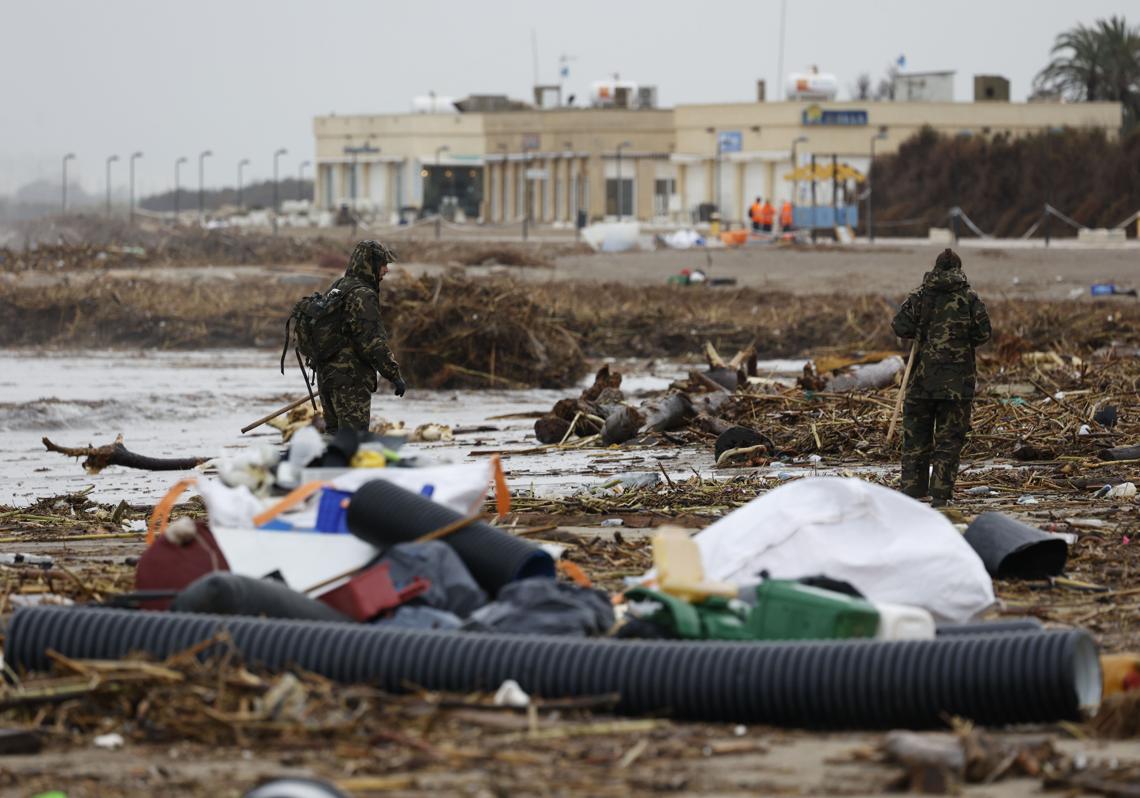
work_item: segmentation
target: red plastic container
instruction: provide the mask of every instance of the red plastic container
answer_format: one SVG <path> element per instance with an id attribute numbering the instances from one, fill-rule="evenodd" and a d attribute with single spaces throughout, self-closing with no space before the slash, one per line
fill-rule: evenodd
<path id="1" fill-rule="evenodd" d="M 346 583 L 318 597 L 320 601 L 359 621 L 369 620 L 386 610 L 394 608 L 426 591 L 430 586 L 430 581 L 418 577 L 400 591 L 396 590 L 389 572 L 389 564 L 383 561 L 355 575 Z"/>

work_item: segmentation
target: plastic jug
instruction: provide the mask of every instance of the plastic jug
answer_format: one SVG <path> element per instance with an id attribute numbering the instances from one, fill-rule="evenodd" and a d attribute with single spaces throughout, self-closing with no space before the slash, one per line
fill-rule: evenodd
<path id="1" fill-rule="evenodd" d="M 874 607 L 879 613 L 879 624 L 875 638 L 882 640 L 921 640 L 934 639 L 936 632 L 933 616 L 926 610 L 918 607 L 896 604 L 875 602 Z"/>
<path id="2" fill-rule="evenodd" d="M 733 584 L 706 581 L 700 551 L 686 530 L 675 527 L 662 527 L 652 539 L 653 555 L 659 589 L 663 592 L 694 602 L 701 602 L 713 595 L 728 599 L 736 597 L 737 589 Z"/>

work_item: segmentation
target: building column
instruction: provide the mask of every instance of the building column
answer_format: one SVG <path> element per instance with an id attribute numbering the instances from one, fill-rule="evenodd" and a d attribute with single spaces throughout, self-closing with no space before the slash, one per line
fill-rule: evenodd
<path id="1" fill-rule="evenodd" d="M 589 195 L 587 199 L 588 215 L 590 219 L 604 217 L 606 212 L 605 195 L 605 176 L 604 163 L 600 154 L 595 153 L 588 157 L 585 175 L 588 185 Z"/>
<path id="2" fill-rule="evenodd" d="M 637 158 L 634 172 L 635 218 L 646 222 L 653 218 L 654 185 L 656 172 L 656 162 L 650 158 Z"/>
<path id="3" fill-rule="evenodd" d="M 398 210 L 397 184 L 396 173 L 397 166 L 389 161 L 380 166 L 384 170 L 385 178 L 385 195 L 384 200 L 387 219 L 390 222 L 394 214 L 397 214 Z"/>
<path id="4" fill-rule="evenodd" d="M 681 213 L 687 215 L 689 206 L 687 195 L 687 165 L 684 163 L 677 163 L 676 168 L 676 192 L 679 196 Z M 689 219 L 685 218 L 683 221 L 687 223 Z"/>
<path id="5" fill-rule="evenodd" d="M 572 198 L 572 176 L 573 170 L 572 159 L 568 157 L 562 159 L 561 167 L 562 177 L 562 214 L 561 221 L 572 221 L 573 217 Z"/>
<path id="6" fill-rule="evenodd" d="M 543 211 L 543 220 L 548 224 L 554 221 L 554 194 L 557 189 L 557 182 L 556 178 L 559 171 L 559 163 L 553 158 L 546 158 L 546 180 L 544 180 L 543 196 L 545 197 Z"/>
<path id="7" fill-rule="evenodd" d="M 508 160 L 504 159 L 501 166 L 500 189 L 501 187 L 501 206 L 500 210 L 501 218 L 501 222 L 508 223 L 511 219 L 511 180 L 512 176 L 511 165 Z"/>
<path id="8" fill-rule="evenodd" d="M 735 193 L 736 199 L 732 217 L 735 220 L 744 222 L 745 198 L 744 189 L 747 164 L 742 161 L 737 163 L 735 171 L 736 179 Z"/>

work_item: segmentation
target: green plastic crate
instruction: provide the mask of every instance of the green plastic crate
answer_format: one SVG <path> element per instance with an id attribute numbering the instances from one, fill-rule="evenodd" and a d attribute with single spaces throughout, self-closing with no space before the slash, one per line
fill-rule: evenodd
<path id="1" fill-rule="evenodd" d="M 780 580 L 766 580 L 756 587 L 757 604 L 748 616 L 748 626 L 753 640 L 791 640 L 869 638 L 876 634 L 879 623 L 879 614 L 873 605 L 864 600 L 790 581 Z"/>

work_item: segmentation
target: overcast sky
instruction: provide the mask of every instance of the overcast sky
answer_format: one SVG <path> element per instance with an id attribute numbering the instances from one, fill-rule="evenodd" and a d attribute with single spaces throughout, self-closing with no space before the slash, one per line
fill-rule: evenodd
<path id="1" fill-rule="evenodd" d="M 532 30 L 537 41 L 539 81 L 557 82 L 560 54 L 572 56 L 566 90 L 584 97 L 591 82 L 617 72 L 627 79 L 658 86 L 660 104 L 754 100 L 756 79 L 767 79 L 771 98 L 777 70 L 780 0 L 689 2 L 665 0 L 151 0 L 0 0 L 0 195 L 38 178 L 59 181 L 61 155 L 72 150 L 78 157 L 69 167 L 89 193 L 104 191 L 104 158 L 118 153 L 112 184 L 126 185 L 126 156 L 142 150 L 137 173 L 139 195 L 170 189 L 176 157 L 189 156 L 182 185 L 197 186 L 197 153 L 212 148 L 206 171 L 207 186 L 234 185 L 238 160 L 250 158 L 246 181 L 272 177 L 272 151 L 283 146 L 282 172 L 294 175 L 301 160 L 312 158 L 313 115 L 409 111 L 413 97 L 430 92 L 459 98 L 470 93 L 505 93 L 529 100 L 534 73 Z M 957 69 L 956 99 L 970 100 L 974 73 L 996 73 L 1010 78 L 1014 100 L 1026 98 L 1034 74 L 1046 63 L 1055 34 L 1075 24 L 1132 10 L 1130 23 L 1140 23 L 1140 5 L 1122 0 L 961 0 L 790 0 L 787 5 L 785 73 L 815 64 L 838 77 L 843 99 L 860 71 L 877 78 L 901 53 L 908 71 Z"/>

